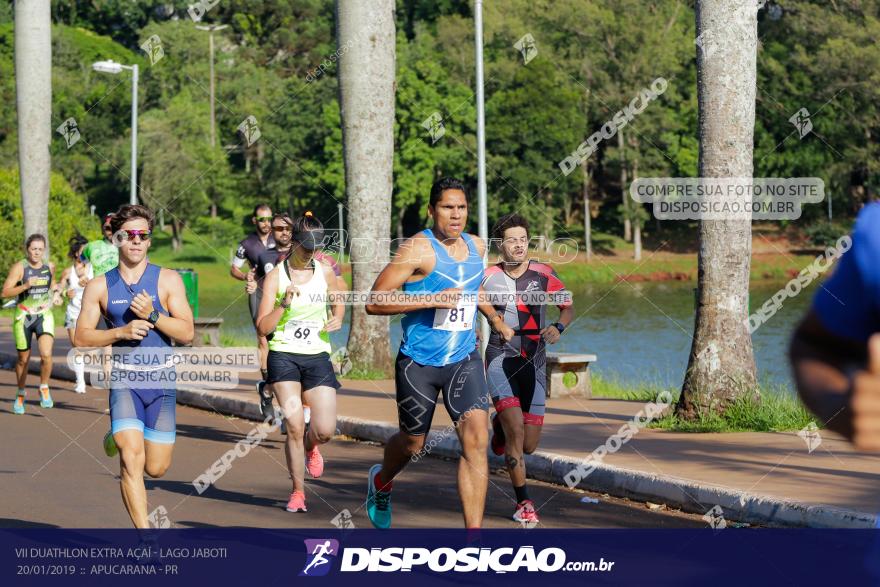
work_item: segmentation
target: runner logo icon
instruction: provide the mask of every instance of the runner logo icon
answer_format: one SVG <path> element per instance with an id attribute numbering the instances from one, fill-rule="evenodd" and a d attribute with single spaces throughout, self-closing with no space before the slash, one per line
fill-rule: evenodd
<path id="1" fill-rule="evenodd" d="M 307 558 L 305 566 L 299 576 L 323 576 L 328 574 L 332 565 L 332 562 L 338 554 L 339 550 L 339 544 L 337 540 L 329 539 L 305 539 L 305 543 Z"/>

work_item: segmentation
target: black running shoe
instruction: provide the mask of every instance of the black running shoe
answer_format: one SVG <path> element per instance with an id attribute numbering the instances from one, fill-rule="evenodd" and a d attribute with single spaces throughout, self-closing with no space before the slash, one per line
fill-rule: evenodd
<path id="1" fill-rule="evenodd" d="M 260 411 L 264 420 L 270 417 L 274 417 L 273 400 L 272 393 L 268 391 L 266 382 L 262 380 L 257 382 L 256 389 L 260 399 Z"/>

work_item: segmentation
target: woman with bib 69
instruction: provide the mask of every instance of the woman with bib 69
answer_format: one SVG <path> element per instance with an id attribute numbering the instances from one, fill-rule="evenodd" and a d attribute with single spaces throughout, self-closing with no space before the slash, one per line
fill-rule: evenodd
<path id="1" fill-rule="evenodd" d="M 282 408 L 287 429 L 286 455 L 293 486 L 286 510 L 293 512 L 306 511 L 304 489 L 304 468 L 316 479 L 323 474 L 323 459 L 317 447 L 333 438 L 336 427 L 336 390 L 340 387 L 331 364 L 329 332 L 341 329 L 345 310 L 338 292 L 335 275 L 330 265 L 314 260 L 314 252 L 323 245 L 324 232 L 322 223 L 309 212 L 288 225 L 293 235 L 290 254 L 266 275 L 263 285 L 264 294 L 259 307 L 257 323 L 258 334 L 268 337 L 268 383 L 273 385 L 277 399 Z M 311 408 L 310 427 L 304 439 L 303 399 Z M 332 307 L 332 314 L 328 319 L 327 304 Z"/>

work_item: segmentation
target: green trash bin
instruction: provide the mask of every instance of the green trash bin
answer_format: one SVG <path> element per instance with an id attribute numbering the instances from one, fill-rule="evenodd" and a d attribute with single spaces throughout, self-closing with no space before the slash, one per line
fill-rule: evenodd
<path id="1" fill-rule="evenodd" d="M 194 318 L 198 318 L 199 314 L 198 291 L 198 274 L 192 269 L 176 269 L 182 278 L 185 289 L 188 302 L 192 310 Z"/>

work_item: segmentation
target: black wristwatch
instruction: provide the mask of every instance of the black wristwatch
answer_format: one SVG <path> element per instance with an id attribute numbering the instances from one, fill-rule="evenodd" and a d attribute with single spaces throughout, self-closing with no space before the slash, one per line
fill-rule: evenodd
<path id="1" fill-rule="evenodd" d="M 154 308 L 147 318 L 147 321 L 154 325 L 159 321 L 160 315 L 156 309 Z"/>
<path id="2" fill-rule="evenodd" d="M 559 331 L 560 335 L 565 329 L 565 324 L 564 326 L 561 322 L 557 322 L 552 325 Z"/>

